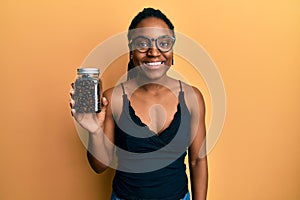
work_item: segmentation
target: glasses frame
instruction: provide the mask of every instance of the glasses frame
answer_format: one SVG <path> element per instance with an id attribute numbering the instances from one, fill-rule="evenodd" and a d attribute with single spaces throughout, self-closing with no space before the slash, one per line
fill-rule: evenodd
<path id="1" fill-rule="evenodd" d="M 134 38 L 129 41 L 129 45 L 131 50 L 136 50 L 140 52 L 140 53 L 144 53 L 148 51 L 149 51 L 150 48 L 153 48 L 153 41 L 155 41 L 156 48 L 160 51 L 164 53 L 168 52 L 173 49 L 174 44 L 176 40 L 177 39 L 173 36 L 166 35 L 160 36 L 156 38 L 148 38 L 150 37 L 139 35 L 141 36 L 138 36 Z M 139 39 L 140 38 L 144 38 L 149 40 L 150 42 L 150 47 L 144 49 L 146 49 L 147 50 L 142 50 L 138 48 L 132 49 L 132 45 L 135 40 Z M 170 48 L 171 49 L 165 50 L 161 50 L 161 49 L 158 44 L 158 40 L 161 38 L 170 38 L 172 40 L 172 44 Z"/>

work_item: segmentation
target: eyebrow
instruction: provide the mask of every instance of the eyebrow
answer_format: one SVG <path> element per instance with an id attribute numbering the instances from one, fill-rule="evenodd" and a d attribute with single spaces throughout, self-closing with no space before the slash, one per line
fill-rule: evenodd
<path id="1" fill-rule="evenodd" d="M 132 41 L 138 38 L 146 38 L 151 40 L 152 41 L 162 37 L 167 37 L 176 38 L 172 35 L 162 35 L 155 38 L 152 38 L 145 35 L 139 35 L 137 36 L 132 38 L 128 41 Z"/>

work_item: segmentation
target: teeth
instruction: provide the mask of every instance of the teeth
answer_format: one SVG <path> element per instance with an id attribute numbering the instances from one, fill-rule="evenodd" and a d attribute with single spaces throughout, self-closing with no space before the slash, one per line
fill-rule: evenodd
<path id="1" fill-rule="evenodd" d="M 145 64 L 152 66 L 160 65 L 164 62 L 149 62 Z"/>

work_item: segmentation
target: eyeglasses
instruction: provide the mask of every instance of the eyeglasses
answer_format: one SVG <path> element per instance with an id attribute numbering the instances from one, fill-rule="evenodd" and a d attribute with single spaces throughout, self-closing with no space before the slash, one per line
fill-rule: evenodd
<path id="1" fill-rule="evenodd" d="M 173 47 L 174 42 L 175 44 L 175 37 L 164 35 L 165 36 L 161 36 L 155 39 L 153 38 L 149 38 L 145 36 L 139 36 L 131 40 L 129 43 L 131 50 L 137 50 L 142 53 L 144 53 L 150 50 L 148 49 L 153 47 L 152 42 L 155 41 L 155 44 L 157 48 L 158 49 L 162 52 L 165 52 L 163 53 L 170 51 Z"/>

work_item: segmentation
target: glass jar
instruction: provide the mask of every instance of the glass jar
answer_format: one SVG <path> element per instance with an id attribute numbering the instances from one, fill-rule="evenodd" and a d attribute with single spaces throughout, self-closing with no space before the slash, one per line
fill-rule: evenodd
<path id="1" fill-rule="evenodd" d="M 74 96 L 73 98 L 75 102 L 74 110 L 75 109 L 77 113 L 90 113 L 99 112 L 101 109 L 100 96 L 101 98 L 101 81 L 99 76 L 101 71 L 97 68 L 78 68 L 77 71 L 77 76 L 74 85 Z"/>

